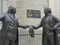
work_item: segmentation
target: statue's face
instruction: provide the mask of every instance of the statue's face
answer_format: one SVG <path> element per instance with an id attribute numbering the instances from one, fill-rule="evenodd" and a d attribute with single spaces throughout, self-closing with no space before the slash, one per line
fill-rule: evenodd
<path id="1" fill-rule="evenodd" d="M 48 14 L 48 10 L 46 9 L 44 9 L 44 13 L 47 14 Z"/>
<path id="2" fill-rule="evenodd" d="M 8 12 L 14 14 L 16 14 L 16 8 L 12 7 L 9 7 Z"/>
<path id="3" fill-rule="evenodd" d="M 51 13 L 51 9 L 49 8 L 45 8 L 44 11 L 45 15 L 49 15 L 47 14 Z"/>
<path id="4" fill-rule="evenodd" d="M 15 14 L 16 14 L 16 9 L 12 9 L 12 13 Z"/>

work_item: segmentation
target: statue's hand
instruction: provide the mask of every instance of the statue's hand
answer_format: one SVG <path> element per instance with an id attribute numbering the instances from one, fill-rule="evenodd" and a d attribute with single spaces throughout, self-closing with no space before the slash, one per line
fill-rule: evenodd
<path id="1" fill-rule="evenodd" d="M 24 29 L 28 28 L 30 26 L 28 25 L 23 27 L 25 28 Z"/>
<path id="2" fill-rule="evenodd" d="M 54 27 L 53 30 L 54 31 L 56 31 L 58 29 Z"/>
<path id="3" fill-rule="evenodd" d="M 32 26 L 35 30 L 35 26 L 32 25 Z"/>

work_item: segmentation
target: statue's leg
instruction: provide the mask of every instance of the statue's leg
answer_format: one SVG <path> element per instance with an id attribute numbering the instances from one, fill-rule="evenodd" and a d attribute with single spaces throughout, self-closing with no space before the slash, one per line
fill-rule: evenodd
<path id="1" fill-rule="evenodd" d="M 52 35 L 48 35 L 48 41 L 49 45 L 55 45 L 54 40 L 54 36 Z"/>
<path id="2" fill-rule="evenodd" d="M 9 45 L 16 45 L 15 41 L 11 41 L 10 43 L 12 44 Z"/>
<path id="3" fill-rule="evenodd" d="M 6 39 L 5 41 L 5 45 L 9 45 L 10 41 L 11 40 Z"/>
<path id="4" fill-rule="evenodd" d="M 6 45 L 16 45 L 15 42 L 16 41 L 6 39 L 5 44 Z"/>
<path id="5" fill-rule="evenodd" d="M 15 41 L 15 44 L 18 45 L 18 37 Z"/>
<path id="6" fill-rule="evenodd" d="M 5 39 L 2 37 L 0 37 L 0 45 L 5 45 Z"/>
<path id="7" fill-rule="evenodd" d="M 43 35 L 42 40 L 42 45 L 48 45 L 48 42 L 47 35 Z"/>
<path id="8" fill-rule="evenodd" d="M 9 40 L 2 37 L 0 39 L 0 45 L 9 45 Z"/>

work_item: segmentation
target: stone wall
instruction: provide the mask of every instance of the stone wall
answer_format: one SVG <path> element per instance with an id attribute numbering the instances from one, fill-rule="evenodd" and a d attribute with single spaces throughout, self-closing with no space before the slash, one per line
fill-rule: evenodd
<path id="1" fill-rule="evenodd" d="M 49 6 L 52 10 L 52 14 L 60 19 L 60 0 L 49 0 Z"/>

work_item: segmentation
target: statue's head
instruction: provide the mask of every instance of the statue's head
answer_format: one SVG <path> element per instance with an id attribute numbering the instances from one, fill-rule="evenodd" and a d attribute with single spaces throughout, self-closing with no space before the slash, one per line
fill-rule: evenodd
<path id="1" fill-rule="evenodd" d="M 12 6 L 9 6 L 8 11 L 8 13 L 16 14 L 16 8 Z"/>
<path id="2" fill-rule="evenodd" d="M 51 9 L 49 8 L 44 8 L 44 12 L 46 16 L 47 15 L 51 13 Z"/>

